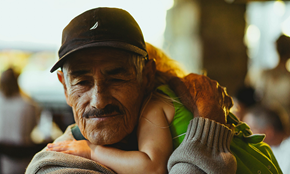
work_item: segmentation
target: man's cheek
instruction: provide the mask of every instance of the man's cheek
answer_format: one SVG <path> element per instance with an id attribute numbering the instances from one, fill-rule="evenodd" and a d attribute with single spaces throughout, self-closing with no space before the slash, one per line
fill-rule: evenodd
<path id="1" fill-rule="evenodd" d="M 85 103 L 82 99 L 81 101 L 81 97 L 76 97 L 74 96 L 72 97 L 71 98 L 73 111 L 74 113 L 75 122 L 78 124 L 83 124 L 84 119 L 83 119 L 82 115 L 84 114 L 86 107 Z"/>
<path id="2" fill-rule="evenodd" d="M 80 108 L 78 107 L 82 107 L 81 105 L 87 101 L 85 100 L 89 97 L 85 97 L 88 95 L 86 95 L 87 93 L 83 91 L 79 88 L 74 87 L 69 89 L 69 93 L 70 99 L 69 97 L 71 104 L 72 102 L 73 107 Z"/>

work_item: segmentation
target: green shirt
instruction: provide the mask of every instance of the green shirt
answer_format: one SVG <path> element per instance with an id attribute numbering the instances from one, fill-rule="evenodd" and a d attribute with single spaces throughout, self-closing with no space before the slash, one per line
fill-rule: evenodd
<path id="1" fill-rule="evenodd" d="M 170 89 L 168 85 L 162 85 L 157 88 L 157 91 L 163 91 L 161 92 L 165 94 L 176 101 L 173 101 L 173 104 L 175 109 L 175 113 L 174 118 L 171 124 L 170 125 L 170 129 L 173 141 L 173 148 L 175 149 L 180 145 L 184 138 L 186 134 L 187 128 L 191 119 L 193 119 L 193 115 L 190 111 L 186 109 L 184 105 L 182 105 L 180 101 L 173 91 Z"/>

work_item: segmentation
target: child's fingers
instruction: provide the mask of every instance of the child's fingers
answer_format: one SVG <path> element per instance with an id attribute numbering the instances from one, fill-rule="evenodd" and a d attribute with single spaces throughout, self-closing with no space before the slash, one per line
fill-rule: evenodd
<path id="1" fill-rule="evenodd" d="M 48 147 L 48 149 L 46 150 L 51 151 L 55 151 L 59 152 L 63 151 L 70 150 L 68 146 L 63 146 L 57 145 L 59 146 L 54 146 Z"/>
<path id="2" fill-rule="evenodd" d="M 51 148 L 55 145 L 52 143 L 51 143 L 47 144 L 48 149 L 49 148 Z"/>
<path id="3" fill-rule="evenodd" d="M 70 150 L 59 149 L 55 148 L 49 148 L 51 149 L 46 149 L 46 151 L 54 151 L 68 154 L 75 154 L 74 151 Z"/>
<path id="4" fill-rule="evenodd" d="M 58 147 L 59 146 L 63 146 L 63 143 L 50 143 L 46 146 L 49 148 Z"/>
<path id="5" fill-rule="evenodd" d="M 63 142 L 54 143 L 50 143 L 46 146 L 49 148 L 61 146 L 68 146 L 74 142 L 75 141 L 65 141 Z"/>

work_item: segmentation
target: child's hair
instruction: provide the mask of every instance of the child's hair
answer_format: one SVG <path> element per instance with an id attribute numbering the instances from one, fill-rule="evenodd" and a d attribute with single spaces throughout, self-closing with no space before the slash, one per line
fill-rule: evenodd
<path id="1" fill-rule="evenodd" d="M 169 80 L 173 77 L 178 77 L 183 78 L 186 74 L 186 73 L 180 66 L 177 61 L 176 61 L 172 59 L 168 56 L 160 49 L 147 42 L 146 43 L 146 47 L 148 54 L 149 61 L 151 59 L 155 60 L 156 66 L 155 83 L 154 81 L 155 90 L 158 86 L 168 84 Z M 141 117 L 146 106 L 150 99 L 159 99 L 164 102 L 170 104 L 173 102 L 181 103 L 180 102 L 166 95 L 161 93 L 154 90 L 150 97 L 149 96 L 145 102 L 144 103 L 141 112 Z M 145 118 L 145 119 L 153 124 L 151 121 Z"/>
<path id="2" fill-rule="evenodd" d="M 180 66 L 177 61 L 174 60 L 165 54 L 165 52 L 158 48 L 147 42 L 146 43 L 146 47 L 148 54 L 149 61 L 150 59 L 154 59 L 156 64 L 155 87 L 156 86 L 157 87 L 163 84 L 167 84 L 171 77 L 175 76 L 178 77 L 183 77 L 187 74 Z"/>

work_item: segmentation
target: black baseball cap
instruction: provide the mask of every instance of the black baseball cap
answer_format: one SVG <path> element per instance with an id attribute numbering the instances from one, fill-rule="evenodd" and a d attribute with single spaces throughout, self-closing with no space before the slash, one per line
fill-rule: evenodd
<path id="1" fill-rule="evenodd" d="M 110 47 L 120 49 L 134 53 L 139 55 L 143 57 L 147 57 L 146 47 L 143 35 L 141 30 L 139 26 L 133 17 L 126 11 L 118 8 L 113 8 L 101 7 L 99 8 L 91 9 L 79 15 L 70 21 L 70 22 L 64 29 L 62 35 L 62 44 L 58 52 L 59 56 L 58 62 L 51 68 L 50 72 L 53 72 L 64 64 L 70 54 L 74 52 L 85 48 L 94 47 Z"/>

